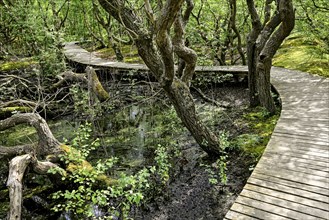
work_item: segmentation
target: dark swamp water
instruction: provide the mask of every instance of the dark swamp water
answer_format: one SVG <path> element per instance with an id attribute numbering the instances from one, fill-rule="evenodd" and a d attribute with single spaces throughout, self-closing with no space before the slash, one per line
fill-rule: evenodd
<path id="1" fill-rule="evenodd" d="M 93 129 L 91 137 L 100 139 L 100 146 L 93 150 L 88 158 L 91 162 L 110 157 L 118 157 L 118 163 L 113 167 L 112 174 L 123 172 L 130 174 L 136 173 L 144 167 L 154 164 L 155 149 L 159 146 L 165 146 L 169 152 L 179 151 L 179 157 L 172 156 L 170 173 L 170 177 L 162 195 L 158 194 L 140 207 L 131 207 L 130 216 L 135 219 L 222 219 L 244 184 L 250 173 L 250 169 L 254 164 L 254 158 L 231 148 L 227 157 L 227 183 L 223 184 L 219 181 L 214 184 L 210 180 L 212 173 L 208 170 L 218 171 L 215 164 L 215 160 L 208 158 L 204 152 L 199 148 L 187 130 L 182 126 L 173 109 L 163 96 L 163 92 L 151 84 L 136 84 L 132 86 L 122 85 L 109 86 L 109 90 L 113 100 L 111 107 L 107 106 L 105 112 L 93 109 L 94 119 L 89 121 Z M 232 139 L 250 131 L 250 126 L 242 120 L 243 114 L 247 111 L 247 90 L 245 85 L 230 85 L 211 86 L 203 90 L 205 95 L 230 107 L 226 109 L 220 108 L 202 99 L 197 93 L 193 94 L 202 120 L 206 123 L 219 135 L 224 129 L 228 134 L 228 139 Z M 37 188 L 48 183 L 44 178 L 29 173 L 25 182 L 23 219 L 62 219 L 69 220 L 77 219 L 69 212 L 50 214 L 51 201 L 47 196 L 53 190 Z M 78 114 L 58 120 L 49 122 L 51 130 L 60 141 L 70 144 L 80 124 L 85 124 L 89 111 L 85 114 Z M 1 144 L 7 146 L 32 142 L 36 140 L 34 129 L 24 126 L 19 126 L 13 129 L 0 133 Z M 5 219 L 8 203 L 8 197 L 6 189 L 7 161 L 1 161 L 0 219 Z M 107 215 L 105 210 L 93 205 L 93 212 L 100 217 Z"/>

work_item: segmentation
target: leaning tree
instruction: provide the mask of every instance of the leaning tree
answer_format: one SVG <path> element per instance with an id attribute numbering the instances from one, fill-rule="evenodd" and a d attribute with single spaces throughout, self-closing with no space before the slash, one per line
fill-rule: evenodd
<path id="1" fill-rule="evenodd" d="M 249 80 L 250 100 L 251 106 L 255 106 L 260 105 L 266 108 L 271 113 L 275 113 L 275 105 L 271 95 L 270 72 L 272 64 L 272 60 L 276 52 L 284 40 L 290 33 L 294 27 L 295 21 L 295 17 L 292 0 L 266 0 L 265 3 L 263 21 L 261 21 L 261 17 L 256 9 L 254 0 L 246 0 L 247 2 L 249 12 L 251 17 L 252 29 L 248 36 L 247 45 L 248 69 Z"/>
<path id="2" fill-rule="evenodd" d="M 220 151 L 217 137 L 201 122 L 197 115 L 194 102 L 189 89 L 196 65 L 197 57 L 196 53 L 185 45 L 184 34 L 185 28 L 194 5 L 192 0 L 181 0 L 151 1 L 147 0 L 141 1 L 105 0 L 98 0 L 99 4 L 130 33 L 136 44 L 139 54 L 152 73 L 157 78 L 166 94 L 172 103 L 179 117 L 191 133 L 201 148 L 211 155 L 218 155 Z M 174 56 L 176 55 L 185 62 L 185 68 L 181 71 L 176 72 Z"/>

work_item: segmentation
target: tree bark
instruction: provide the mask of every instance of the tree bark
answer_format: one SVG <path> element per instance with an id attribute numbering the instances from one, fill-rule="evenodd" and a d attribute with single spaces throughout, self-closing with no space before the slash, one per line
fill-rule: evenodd
<path id="1" fill-rule="evenodd" d="M 8 189 L 9 187 L 10 208 L 9 215 L 9 220 L 20 220 L 21 218 L 22 196 L 22 189 L 23 187 L 22 182 L 23 176 L 27 167 L 30 163 L 32 161 L 32 157 L 29 153 L 24 155 L 15 157 L 11 160 L 9 166 L 9 174 L 7 184 Z"/>
<path id="2" fill-rule="evenodd" d="M 30 153 L 34 152 L 36 145 L 32 144 L 27 144 L 25 145 L 14 146 L 8 147 L 4 146 L 0 146 L 0 159 L 7 158 L 11 158 L 18 155 Z"/>
<path id="3" fill-rule="evenodd" d="M 256 10 L 255 5 L 253 0 L 247 0 L 248 9 L 252 20 L 252 29 L 248 37 L 247 47 L 248 65 L 249 88 L 250 100 L 250 105 L 253 107 L 259 105 L 264 106 L 272 115 L 276 110 L 274 101 L 271 95 L 270 72 L 272 64 L 272 60 L 276 52 L 285 38 L 290 34 L 294 26 L 295 18 L 293 7 L 292 0 L 284 0 L 276 1 L 277 6 L 272 16 L 270 16 L 270 5 L 274 0 L 267 0 L 265 4 L 265 12 L 263 25 L 261 22 L 260 18 Z"/>
<path id="4" fill-rule="evenodd" d="M 216 136 L 209 130 L 197 116 L 195 109 L 195 105 L 188 86 L 184 82 L 175 77 L 173 83 L 169 89 L 165 89 L 167 95 L 173 104 L 178 116 L 182 121 L 184 125 L 191 133 L 194 138 L 201 148 L 211 156 L 219 155 L 220 151 L 218 140 Z"/>

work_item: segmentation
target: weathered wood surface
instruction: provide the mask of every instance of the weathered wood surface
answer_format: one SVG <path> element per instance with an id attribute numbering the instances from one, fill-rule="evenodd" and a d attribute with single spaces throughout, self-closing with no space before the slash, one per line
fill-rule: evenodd
<path id="1" fill-rule="evenodd" d="M 282 101 L 282 112 L 271 138 L 262 157 L 248 180 L 246 185 L 225 217 L 226 220 L 253 219 L 275 220 L 284 219 L 309 220 L 314 219 L 329 219 L 329 79 L 311 75 L 302 72 L 272 67 L 271 81 L 279 93 Z M 84 50 L 75 43 L 65 44 L 65 54 L 67 58 L 74 62 L 97 67 L 127 70 L 148 71 L 147 66 L 140 64 L 131 64 L 112 62 L 102 59 Z M 212 67 L 196 67 L 196 72 L 209 72 L 247 74 L 247 68 L 243 66 L 224 67 L 220 66 Z"/>
<path id="2" fill-rule="evenodd" d="M 329 219 L 329 79 L 311 75 L 301 72 L 278 68 L 272 68 L 271 81 L 280 94 L 282 101 L 282 113 L 263 155 L 236 201 L 226 215 L 225 219 L 296 219 L 300 220 L 323 219 Z"/>
<path id="3" fill-rule="evenodd" d="M 77 44 L 80 42 L 71 42 L 64 45 L 64 53 L 67 59 L 73 62 L 85 65 L 93 66 L 94 67 L 112 69 L 118 71 L 128 71 L 130 70 L 140 72 L 147 72 L 149 71 L 146 65 L 140 64 L 130 64 L 122 62 L 111 61 L 97 57 L 94 53 L 91 53 L 82 48 Z M 247 66 L 233 66 L 235 67 L 229 66 L 197 66 L 195 72 L 210 72 L 240 74 L 245 75 L 247 72 Z"/>

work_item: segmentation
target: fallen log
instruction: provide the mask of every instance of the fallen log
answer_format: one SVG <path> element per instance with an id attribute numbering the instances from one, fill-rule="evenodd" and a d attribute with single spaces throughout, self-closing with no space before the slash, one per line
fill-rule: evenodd
<path id="1" fill-rule="evenodd" d="M 23 176 L 27 167 L 30 163 L 32 161 L 32 157 L 29 153 L 24 155 L 18 156 L 14 158 L 10 161 L 9 168 L 9 173 L 8 177 L 7 186 L 9 189 L 10 207 L 9 216 L 9 220 L 20 220 L 21 218 L 22 200 L 22 191 L 23 187 L 22 182 Z"/>
<path id="2" fill-rule="evenodd" d="M 57 162 L 60 154 L 73 154 L 77 157 L 81 156 L 79 150 L 69 146 L 62 144 L 54 137 L 45 120 L 39 115 L 35 113 L 25 113 L 13 115 L 9 118 L 0 121 L 0 131 L 10 128 L 23 123 L 28 123 L 36 129 L 40 141 L 37 144 L 9 147 L 0 146 L 0 156 L 5 157 L 9 155 L 13 156 L 22 153 L 28 153 L 23 155 L 14 157 L 10 162 L 9 169 L 9 174 L 7 184 L 9 189 L 10 209 L 8 214 L 9 220 L 17 220 L 21 219 L 22 191 L 23 186 L 22 183 L 23 176 L 27 167 L 30 166 L 35 173 L 43 175 L 51 175 L 54 181 L 61 181 L 60 177 L 70 175 L 67 173 L 73 173 L 77 170 L 82 169 L 89 172 L 93 172 L 94 167 L 87 161 L 81 157 L 81 159 L 70 163 L 64 169 L 55 164 Z M 116 184 L 117 181 L 103 174 L 99 174 L 96 179 L 102 184 L 109 186 Z M 36 156 L 41 156 L 51 161 L 39 161 Z M 49 170 L 54 169 L 55 167 L 58 172 L 53 172 L 49 173 Z"/>

